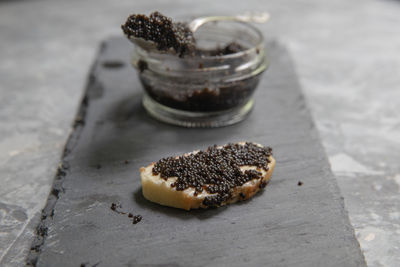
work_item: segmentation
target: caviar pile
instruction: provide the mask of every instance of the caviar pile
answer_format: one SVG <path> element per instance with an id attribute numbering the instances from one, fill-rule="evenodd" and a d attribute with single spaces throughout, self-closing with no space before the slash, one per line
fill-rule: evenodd
<path id="1" fill-rule="evenodd" d="M 195 50 L 196 54 L 196 55 L 203 56 L 221 56 L 228 55 L 240 52 L 246 50 L 246 48 L 236 42 L 231 42 L 222 47 L 218 47 L 214 49 L 209 50 L 197 49 Z"/>
<path id="2" fill-rule="evenodd" d="M 208 148 L 207 150 L 185 156 L 164 158 L 155 163 L 152 172 L 155 175 L 160 174 L 161 178 L 166 180 L 170 177 L 177 177 L 177 181 L 171 184 L 176 190 L 181 191 L 191 187 L 195 189 L 195 196 L 204 190 L 208 193 L 216 195 L 208 196 L 203 200 L 203 205 L 211 207 L 219 206 L 223 202 L 230 198 L 234 187 L 239 186 L 253 179 L 260 179 L 263 175 L 255 170 L 248 170 L 243 173 L 239 167 L 247 165 L 254 166 L 268 171 L 269 158 L 272 154 L 272 149 L 268 147 L 260 147 L 252 143 L 238 144 L 228 144 L 220 148 L 215 145 Z"/>
<path id="3" fill-rule="evenodd" d="M 152 41 L 156 44 L 158 50 L 165 51 L 172 48 L 181 56 L 191 52 L 195 45 L 193 34 L 185 24 L 181 23 L 173 23 L 171 19 L 158 12 L 153 12 L 149 16 L 138 14 L 139 15 L 134 14 L 129 16 L 125 24 L 121 26 L 124 33 L 128 38 L 134 37 Z"/>

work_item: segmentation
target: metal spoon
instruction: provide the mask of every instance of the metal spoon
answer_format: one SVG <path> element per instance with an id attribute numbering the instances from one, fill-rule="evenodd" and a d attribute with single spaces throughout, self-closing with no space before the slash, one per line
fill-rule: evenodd
<path id="1" fill-rule="evenodd" d="M 211 22 L 220 21 L 232 21 L 245 22 L 264 23 L 268 21 L 270 17 L 269 13 L 265 12 L 257 13 L 259 12 L 247 12 L 241 15 L 231 16 L 216 16 L 200 17 L 195 19 L 188 23 L 188 27 L 193 33 L 197 31 L 200 27 L 207 23 Z M 147 40 L 141 38 L 133 37 L 133 36 L 129 39 L 135 44 L 146 50 L 152 50 L 156 49 L 156 45 L 153 41 Z"/>

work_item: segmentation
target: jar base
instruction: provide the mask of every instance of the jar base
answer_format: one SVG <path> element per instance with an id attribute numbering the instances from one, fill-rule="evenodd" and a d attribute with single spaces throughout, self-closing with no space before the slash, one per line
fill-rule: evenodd
<path id="1" fill-rule="evenodd" d="M 145 93 L 142 100 L 143 105 L 146 110 L 151 116 L 160 121 L 170 124 L 190 128 L 213 128 L 231 125 L 239 122 L 245 119 L 254 106 L 254 101 L 252 98 L 243 105 L 230 109 L 221 111 L 211 112 L 196 112 L 176 109 L 165 106 L 157 102 Z"/>

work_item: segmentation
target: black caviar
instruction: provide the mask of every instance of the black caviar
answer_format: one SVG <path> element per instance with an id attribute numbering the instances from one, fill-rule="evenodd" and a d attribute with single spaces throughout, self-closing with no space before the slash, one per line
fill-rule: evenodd
<path id="1" fill-rule="evenodd" d="M 182 110 L 207 112 L 212 111 L 223 111 L 243 105 L 248 102 L 259 82 L 259 76 L 250 77 L 241 81 L 235 81 L 215 86 L 205 86 L 201 88 L 186 88 L 186 90 L 176 90 L 175 82 L 171 80 L 166 80 L 159 85 L 148 80 L 145 76 L 139 75 L 144 88 L 149 96 L 157 102 L 172 108 Z M 237 41 L 233 41 L 222 46 L 218 46 L 212 49 L 205 49 L 197 47 L 193 32 L 189 29 L 186 23 L 174 22 L 169 18 L 156 11 L 149 16 L 138 14 L 129 15 L 124 25 L 121 26 L 124 33 L 128 38 L 135 37 L 154 42 L 158 50 L 171 52 L 175 51 L 180 57 L 190 55 L 198 58 L 213 57 L 219 57 L 236 53 L 248 49 Z M 152 71 L 147 62 L 143 60 L 139 60 L 136 65 L 141 74 L 147 70 Z M 180 83 L 189 85 L 193 83 L 193 80 L 189 79 L 187 81 L 183 80 Z M 198 69 L 202 69 L 207 67 L 201 61 L 198 65 Z"/>
<path id="2" fill-rule="evenodd" d="M 210 56 L 221 56 L 228 55 L 240 52 L 246 50 L 246 48 L 237 42 L 234 41 L 229 43 L 222 47 L 217 47 L 213 49 L 202 49 L 196 48 L 195 53 L 196 55 L 201 57 Z"/>
<path id="3" fill-rule="evenodd" d="M 203 151 L 185 156 L 164 158 L 155 163 L 152 172 L 155 175 L 160 174 L 161 178 L 166 180 L 170 177 L 177 177 L 177 181 L 171 184 L 176 190 L 181 191 L 191 187 L 195 189 L 195 195 L 205 190 L 209 193 L 214 195 L 206 197 L 203 201 L 203 205 L 212 207 L 217 206 L 231 197 L 234 186 L 240 186 L 253 179 L 260 179 L 262 176 L 261 172 L 254 170 L 241 171 L 240 167 L 246 165 L 255 166 L 266 171 L 269 169 L 268 165 L 273 150 L 269 147 L 261 147 L 252 143 L 238 144 L 234 144 L 230 143 L 222 147 L 212 146 Z"/>
<path id="4" fill-rule="evenodd" d="M 123 206 L 119 203 L 112 203 L 110 209 L 115 212 L 120 214 L 124 215 L 127 213 L 123 211 L 121 211 L 122 207 Z"/>
<path id="5" fill-rule="evenodd" d="M 155 83 L 144 76 L 139 77 L 144 88 L 148 95 L 157 102 L 172 108 L 181 110 L 205 112 L 220 111 L 226 110 L 243 105 L 249 101 L 255 90 L 260 80 L 260 75 L 257 75 L 243 79 L 239 81 L 223 82 L 217 86 L 205 86 L 201 88 L 192 88 L 189 86 L 183 90 L 177 90 L 175 80 L 166 80 L 161 84 Z M 196 48 L 193 53 L 198 57 L 222 56 L 240 52 L 247 49 L 234 41 L 225 46 L 207 50 L 200 49 Z M 183 78 L 179 83 L 190 85 L 194 83 L 190 78 L 186 80 Z M 137 64 L 140 74 L 144 71 L 141 59 Z M 198 66 L 198 70 L 206 67 L 201 61 Z"/>
<path id="6" fill-rule="evenodd" d="M 132 223 L 135 224 L 136 224 L 142 220 L 142 216 L 140 215 L 135 215 L 137 216 L 133 216 L 133 220 Z"/>
<path id="7" fill-rule="evenodd" d="M 222 111 L 246 104 L 253 94 L 259 82 L 261 75 L 257 75 L 240 81 L 235 81 L 228 83 L 222 84 L 214 88 L 206 87 L 199 89 L 193 89 L 189 88 L 178 93 L 173 82 L 167 81 L 161 85 L 153 84 L 147 79 L 142 76 L 140 76 L 141 83 L 149 96 L 156 101 L 166 106 L 176 109 L 192 111 L 208 112 L 213 111 Z M 191 84 L 192 82 L 189 78 L 185 84 Z"/>
<path id="8" fill-rule="evenodd" d="M 169 18 L 163 15 L 159 12 L 153 12 L 149 16 L 138 14 L 130 15 L 124 25 L 121 26 L 124 33 L 128 38 L 134 37 L 143 39 L 149 41 L 153 41 L 156 45 L 158 50 L 165 51 L 171 48 L 175 50 L 180 56 L 191 52 L 195 45 L 195 40 L 192 31 L 183 23 L 175 23 Z"/>
<path id="9" fill-rule="evenodd" d="M 132 224 L 136 224 L 142 220 L 142 216 L 140 215 L 133 215 L 132 213 L 128 212 L 121 211 L 122 207 L 123 206 L 119 203 L 112 203 L 110 209 L 115 212 L 119 214 L 126 215 L 130 218 L 132 218 Z"/>

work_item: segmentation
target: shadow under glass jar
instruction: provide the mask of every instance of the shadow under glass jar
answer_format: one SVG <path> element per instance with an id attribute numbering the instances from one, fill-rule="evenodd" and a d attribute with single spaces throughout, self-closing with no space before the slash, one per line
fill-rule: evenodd
<path id="1" fill-rule="evenodd" d="M 143 104 L 148 113 L 157 119 L 167 123 L 187 127 L 219 127 L 233 124 L 243 120 L 252 109 L 254 102 L 252 96 L 259 82 L 261 76 L 268 66 L 268 62 L 264 46 L 263 35 L 252 25 L 240 22 L 225 22 L 208 23 L 195 32 L 196 46 L 199 51 L 211 51 L 231 43 L 237 44 L 242 48 L 240 51 L 224 55 L 211 55 L 207 52 L 197 53 L 193 56 L 180 57 L 176 55 L 154 51 L 148 51 L 136 46 L 132 54 L 132 64 L 137 69 L 139 77 L 145 91 L 143 98 Z"/>

